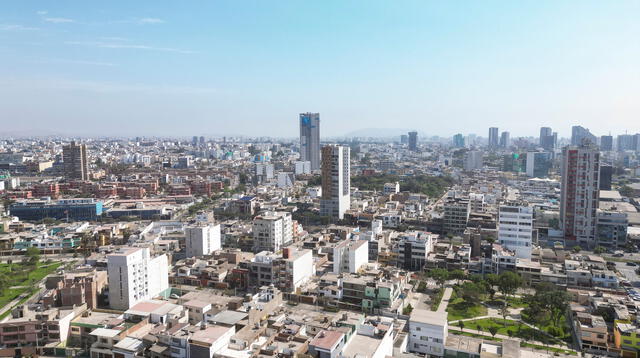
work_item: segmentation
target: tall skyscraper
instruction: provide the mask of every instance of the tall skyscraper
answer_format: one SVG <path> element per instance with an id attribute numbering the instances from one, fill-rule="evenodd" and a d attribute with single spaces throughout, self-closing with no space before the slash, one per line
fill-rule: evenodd
<path id="1" fill-rule="evenodd" d="M 413 151 L 417 151 L 417 137 L 418 133 L 415 131 L 413 131 L 408 133 L 408 144 L 409 150 Z"/>
<path id="2" fill-rule="evenodd" d="M 552 165 L 552 157 L 550 152 L 528 152 L 526 156 L 526 173 L 528 177 L 543 178 L 548 177 L 550 169 Z"/>
<path id="3" fill-rule="evenodd" d="M 542 138 L 547 136 L 551 136 L 552 134 L 552 128 L 548 127 L 541 127 L 540 130 L 540 143 L 542 146 Z"/>
<path id="4" fill-rule="evenodd" d="M 88 180 L 89 176 L 88 163 L 86 151 L 86 146 L 82 144 L 77 145 L 73 140 L 69 145 L 63 147 L 64 176 L 68 179 Z"/>
<path id="5" fill-rule="evenodd" d="M 549 127 L 541 127 L 540 132 L 539 144 L 543 149 L 551 151 L 555 149 L 557 144 L 557 132 L 552 132 L 552 129 Z"/>
<path id="6" fill-rule="evenodd" d="M 613 149 L 613 136 L 609 135 L 604 135 L 600 137 L 600 147 L 601 151 L 612 151 Z"/>
<path id="7" fill-rule="evenodd" d="M 560 218 L 565 240 L 569 244 L 573 242 L 586 247 L 593 247 L 596 241 L 596 231 L 597 217 L 596 212 L 599 206 L 599 194 L 600 152 L 598 148 L 590 144 L 585 144 L 580 146 L 566 146 L 563 150 L 560 214 Z"/>
<path id="8" fill-rule="evenodd" d="M 453 136 L 453 143 L 454 147 L 460 148 L 465 147 L 465 140 L 463 135 L 459 133 Z"/>
<path id="9" fill-rule="evenodd" d="M 309 112 L 299 114 L 300 126 L 300 147 L 301 161 L 309 161 L 311 164 L 311 171 L 320 169 L 320 129 L 319 131 L 320 122 L 319 113 L 307 113 Z"/>
<path id="10" fill-rule="evenodd" d="M 576 146 L 581 146 L 584 142 L 586 140 L 593 144 L 597 143 L 596 142 L 596 138 L 588 129 L 581 126 L 573 126 L 572 129 L 571 145 Z"/>
<path id="11" fill-rule="evenodd" d="M 340 219 L 344 219 L 344 214 L 350 207 L 350 148 L 345 146 L 331 145 L 322 147 L 322 192 L 320 212 L 322 216 L 328 216 Z"/>
<path id="12" fill-rule="evenodd" d="M 505 148 L 509 147 L 510 143 L 510 133 L 507 131 L 503 131 L 501 134 L 500 138 L 499 145 L 501 148 Z"/>
<path id="13" fill-rule="evenodd" d="M 488 145 L 490 148 L 494 148 L 498 147 L 499 143 L 499 132 L 498 134 L 499 129 L 496 127 L 491 127 L 489 128 Z"/>
<path id="14" fill-rule="evenodd" d="M 623 135 L 618 135 L 617 140 L 617 151 L 636 150 L 634 141 L 635 137 L 634 135 L 625 134 Z"/>

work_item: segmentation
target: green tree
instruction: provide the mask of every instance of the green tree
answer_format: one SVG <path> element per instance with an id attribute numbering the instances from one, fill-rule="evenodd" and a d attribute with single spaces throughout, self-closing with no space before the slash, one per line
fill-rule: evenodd
<path id="1" fill-rule="evenodd" d="M 502 316 L 504 321 L 503 322 L 506 328 L 506 317 L 507 317 L 509 313 L 508 304 L 506 300 L 505 301 L 506 304 L 501 307 L 500 312 Z"/>
<path id="2" fill-rule="evenodd" d="M 461 280 L 463 280 L 466 276 L 465 272 L 463 270 L 457 269 L 450 272 L 449 273 L 449 278 L 457 281 L 457 284 L 459 284 Z"/>
<path id="3" fill-rule="evenodd" d="M 495 335 L 496 335 L 498 331 L 498 327 L 497 327 L 493 325 L 490 325 L 488 329 L 490 333 L 493 336 L 491 337 L 495 337 Z"/>
<path id="4" fill-rule="evenodd" d="M 437 268 L 433 269 L 428 272 L 428 276 L 432 278 L 443 288 L 445 283 L 449 278 L 449 271 L 445 269 Z"/>
<path id="5" fill-rule="evenodd" d="M 471 282 L 464 282 L 458 289 L 458 293 L 465 302 L 470 305 L 475 305 L 480 303 L 481 298 L 485 291 L 483 285 L 478 284 Z"/>
<path id="6" fill-rule="evenodd" d="M 499 290 L 503 295 L 505 299 L 505 305 L 507 299 L 509 295 L 515 294 L 518 288 L 522 286 L 522 279 L 519 275 L 511 271 L 507 271 L 501 274 L 500 274 L 497 286 Z"/>
<path id="7" fill-rule="evenodd" d="M 596 254 L 602 254 L 606 252 L 606 249 L 604 247 L 600 246 L 596 246 L 593 251 Z"/>
<path id="8" fill-rule="evenodd" d="M 574 253 L 579 253 L 581 250 L 580 246 L 574 246 L 572 249 Z"/>
<path id="9" fill-rule="evenodd" d="M 410 315 L 413 309 L 412 305 L 410 304 L 408 304 L 405 308 L 404 306 L 403 313 L 405 315 Z"/>
<path id="10" fill-rule="evenodd" d="M 26 255 L 28 259 L 29 264 L 35 266 L 39 262 L 40 258 L 40 251 L 38 248 L 34 247 L 28 247 L 26 251 Z"/>

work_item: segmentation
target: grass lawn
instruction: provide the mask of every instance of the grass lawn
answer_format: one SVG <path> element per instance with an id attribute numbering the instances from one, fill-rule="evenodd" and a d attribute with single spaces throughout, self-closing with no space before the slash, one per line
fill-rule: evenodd
<path id="1" fill-rule="evenodd" d="M 6 275 L 9 281 L 0 298 L 0 307 L 3 307 L 24 293 L 30 292 L 34 285 L 50 273 L 54 272 L 58 267 L 62 265 L 62 262 L 57 262 L 53 263 L 39 263 L 33 270 L 18 263 L 10 264 L 0 264 L 0 273 Z M 23 287 L 9 288 L 14 286 L 21 286 Z"/>
<path id="2" fill-rule="evenodd" d="M 510 296 L 507 300 L 508 303 L 510 308 L 526 308 L 528 305 L 519 297 L 512 297 Z M 502 297 L 497 297 L 492 300 L 488 301 L 485 301 L 485 303 L 491 306 L 495 306 L 497 307 L 502 306 L 504 305 L 504 301 Z"/>
<path id="3" fill-rule="evenodd" d="M 501 340 L 503 339 L 493 337 L 489 335 L 483 335 L 474 333 L 458 331 L 459 330 L 449 330 L 449 333 L 456 335 L 460 335 L 470 337 L 499 342 L 503 341 Z"/>
<path id="4" fill-rule="evenodd" d="M 550 351 L 551 352 L 564 354 L 573 355 L 578 355 L 576 351 L 571 350 L 567 350 L 554 347 L 550 347 L 522 342 L 520 344 L 521 347 L 525 347 L 532 348 L 538 350 Z"/>
<path id="5" fill-rule="evenodd" d="M 487 308 L 481 304 L 471 305 L 466 302 L 461 298 L 456 296 L 455 289 L 453 292 L 447 308 L 448 316 L 448 321 L 453 321 L 463 319 L 473 318 L 474 317 L 483 316 L 487 314 Z"/>
<path id="6" fill-rule="evenodd" d="M 437 311 L 438 308 L 442 300 L 443 295 L 444 293 L 444 289 L 440 289 L 442 288 L 438 289 L 437 290 L 432 297 L 431 308 L 432 311 Z"/>
<path id="7" fill-rule="evenodd" d="M 522 338 L 525 339 L 534 339 L 544 343 L 561 343 L 558 339 L 554 339 L 542 334 L 537 330 L 530 327 L 519 322 L 507 319 L 507 320 L 500 318 L 488 318 L 484 319 L 481 319 L 465 322 L 465 328 L 473 330 L 479 330 L 485 332 L 489 332 L 489 327 L 497 327 L 497 334 Z"/>
<path id="8" fill-rule="evenodd" d="M 561 326 L 557 327 L 550 321 L 545 324 L 540 324 L 535 322 L 523 312 L 521 316 L 523 321 L 533 325 L 542 330 L 548 333 L 552 332 L 561 334 L 555 335 L 557 338 L 571 345 L 573 338 L 571 332 L 571 328 L 564 318 L 560 320 L 560 325 Z"/>

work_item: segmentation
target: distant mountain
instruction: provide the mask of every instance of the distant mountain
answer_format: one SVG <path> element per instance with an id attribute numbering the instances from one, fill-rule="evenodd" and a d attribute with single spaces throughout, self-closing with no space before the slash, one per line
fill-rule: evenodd
<path id="1" fill-rule="evenodd" d="M 381 138 L 398 137 L 403 134 L 405 135 L 413 129 L 389 128 L 365 128 L 346 133 L 344 137 L 362 137 Z"/>

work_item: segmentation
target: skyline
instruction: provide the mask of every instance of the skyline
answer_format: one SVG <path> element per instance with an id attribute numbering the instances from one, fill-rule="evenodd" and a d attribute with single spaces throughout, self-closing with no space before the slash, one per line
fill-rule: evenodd
<path id="1" fill-rule="evenodd" d="M 640 106 L 632 95 L 640 90 L 640 73 L 637 67 L 640 57 L 640 24 L 635 21 L 640 4 L 632 1 L 609 3 L 593 1 L 559 3 L 550 1 L 457 3 L 407 1 L 392 4 L 368 1 L 308 3 L 290 2 L 201 3 L 188 8 L 179 5 L 114 2 L 96 5 L 73 1 L 61 3 L 19 2 L 0 4 L 0 115 L 4 120 L 4 133 L 37 131 L 70 135 L 156 136 L 227 135 L 297 137 L 299 112 L 320 112 L 323 137 L 338 137 L 363 128 L 401 128 L 444 137 L 459 133 L 486 136 L 489 126 L 509 131 L 513 137 L 537 135 L 540 126 L 550 126 L 562 137 L 570 137 L 571 125 L 582 125 L 598 135 L 640 132 Z"/>

